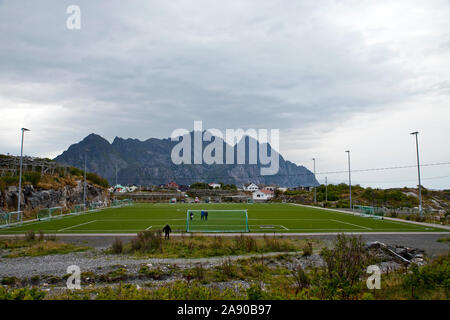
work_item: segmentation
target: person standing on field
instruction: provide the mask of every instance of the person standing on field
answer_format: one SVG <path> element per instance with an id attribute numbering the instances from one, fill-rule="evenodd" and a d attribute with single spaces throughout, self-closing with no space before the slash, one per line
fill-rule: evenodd
<path id="1" fill-rule="evenodd" d="M 167 224 L 162 230 L 165 234 L 165 239 L 167 239 L 168 240 L 170 236 L 170 232 L 172 232 L 172 231 L 169 225 Z"/>

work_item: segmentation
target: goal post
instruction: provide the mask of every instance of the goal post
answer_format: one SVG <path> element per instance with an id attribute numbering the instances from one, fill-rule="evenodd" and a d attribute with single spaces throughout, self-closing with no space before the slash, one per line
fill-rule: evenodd
<path id="1" fill-rule="evenodd" d="M 0 228 L 7 227 L 14 225 L 21 224 L 22 222 L 23 216 L 23 212 L 21 211 L 16 211 L 14 212 L 6 212 L 0 213 Z"/>
<path id="2" fill-rule="evenodd" d="M 369 206 L 364 206 L 356 205 L 352 208 L 361 214 L 360 215 L 360 216 L 365 217 L 367 217 L 375 219 L 384 219 L 384 212 L 382 208 Z"/>
<path id="3" fill-rule="evenodd" d="M 63 208 L 61 207 L 53 207 L 51 208 L 45 208 L 40 210 L 37 214 L 37 218 L 39 221 L 52 219 L 52 218 L 56 217 L 60 217 L 63 216 Z"/>
<path id="4" fill-rule="evenodd" d="M 215 210 L 202 209 L 198 210 L 187 210 L 186 223 L 186 232 L 240 232 L 238 233 L 249 232 L 248 219 L 248 215 L 247 210 Z"/>
<path id="5" fill-rule="evenodd" d="M 72 209 L 70 213 L 76 215 L 76 214 L 80 214 L 86 211 L 86 206 L 83 204 L 76 204 Z"/>

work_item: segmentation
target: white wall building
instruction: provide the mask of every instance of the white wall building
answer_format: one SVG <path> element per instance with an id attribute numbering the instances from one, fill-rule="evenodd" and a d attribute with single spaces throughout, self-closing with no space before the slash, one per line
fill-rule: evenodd
<path id="1" fill-rule="evenodd" d="M 258 190 L 254 192 L 253 192 L 252 196 L 253 200 L 256 200 L 263 201 L 271 199 L 273 196 L 273 192 L 268 191 L 264 190 Z"/>
<path id="2" fill-rule="evenodd" d="M 258 190 L 259 190 L 259 188 L 256 184 L 252 183 L 248 185 L 244 185 L 244 190 L 247 191 L 254 192 Z"/>

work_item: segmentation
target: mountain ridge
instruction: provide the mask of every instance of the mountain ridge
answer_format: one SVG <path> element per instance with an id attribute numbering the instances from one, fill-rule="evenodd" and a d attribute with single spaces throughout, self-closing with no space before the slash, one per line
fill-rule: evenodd
<path id="1" fill-rule="evenodd" d="M 96 133 L 91 133 L 79 142 L 71 145 L 68 149 L 58 156 L 54 160 L 63 164 L 84 168 L 84 154 L 87 149 L 87 170 L 98 174 L 107 179 L 112 185 L 116 181 L 116 165 L 118 182 L 122 184 L 153 185 L 164 184 L 172 180 L 180 184 L 191 184 L 195 182 L 216 182 L 233 183 L 239 186 L 252 182 L 259 184 L 273 184 L 286 187 L 307 186 L 319 185 L 312 172 L 285 159 L 279 153 L 279 172 L 274 175 L 260 175 L 262 166 L 259 161 L 259 152 L 257 153 L 258 163 L 254 164 L 248 164 L 250 137 L 244 135 L 246 156 L 245 164 L 184 164 L 176 165 L 171 162 L 171 151 L 179 142 L 166 138 L 161 139 L 152 138 L 142 141 L 138 139 L 115 137 L 112 143 Z M 226 143 L 218 137 L 213 137 L 223 144 L 224 156 Z M 233 145 L 234 151 L 235 163 L 237 158 L 237 145 Z M 256 141 L 257 149 L 267 146 Z M 211 143 L 203 141 L 203 149 Z M 269 150 L 275 152 L 268 143 Z M 193 146 L 190 151 L 193 155 Z"/>

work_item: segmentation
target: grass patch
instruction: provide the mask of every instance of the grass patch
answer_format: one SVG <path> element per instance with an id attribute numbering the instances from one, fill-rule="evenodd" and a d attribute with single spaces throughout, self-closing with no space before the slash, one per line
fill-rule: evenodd
<path id="1" fill-rule="evenodd" d="M 446 243 L 450 244 L 450 237 L 446 237 L 448 238 L 441 238 L 437 240 L 437 242 Z"/>
<path id="2" fill-rule="evenodd" d="M 54 254 L 65 254 L 89 250 L 91 248 L 84 246 L 79 246 L 60 242 L 53 240 L 45 240 L 41 234 L 39 237 L 28 237 L 24 239 L 14 239 L 0 240 L 0 249 L 3 249 L 2 258 L 13 258 L 29 256 L 42 256 Z"/>
<path id="3" fill-rule="evenodd" d="M 287 239 L 271 237 L 255 238 L 247 236 L 229 237 L 209 237 L 195 236 L 176 238 L 167 241 L 163 240 L 160 232 L 146 231 L 141 233 L 128 244 L 123 246 L 121 250 L 117 249 L 119 246 L 116 239 L 109 250 L 110 253 L 122 253 L 132 254 L 138 257 L 167 258 L 191 258 L 212 257 L 274 252 L 290 252 L 303 250 L 310 241 L 295 239 Z"/>

